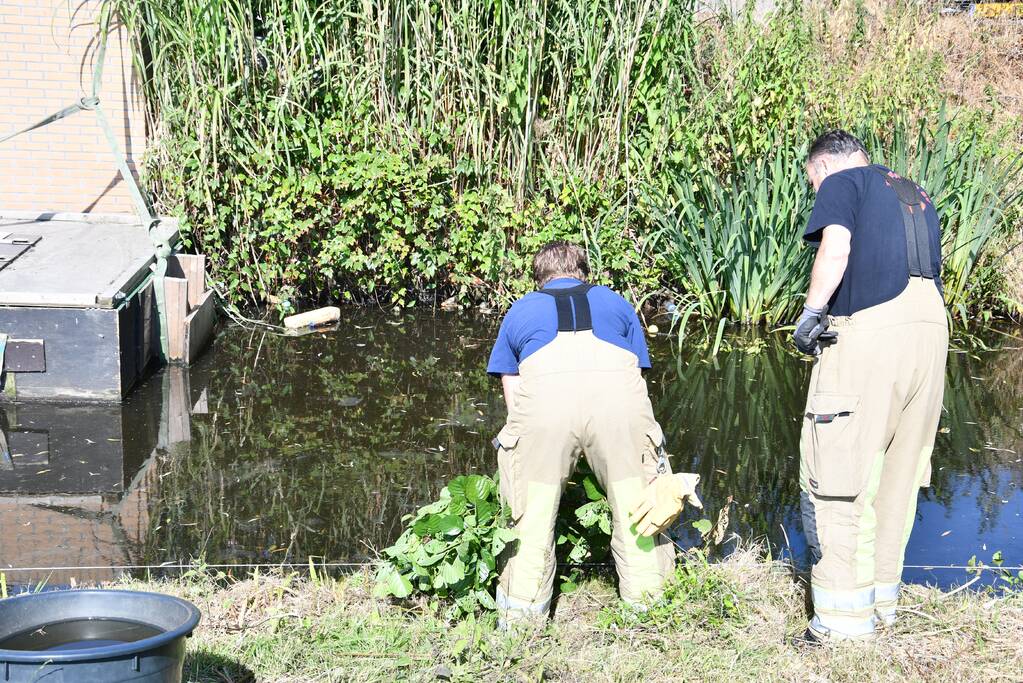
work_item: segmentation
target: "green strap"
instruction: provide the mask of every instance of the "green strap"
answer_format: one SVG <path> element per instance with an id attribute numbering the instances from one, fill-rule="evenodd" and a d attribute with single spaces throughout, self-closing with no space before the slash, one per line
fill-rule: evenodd
<path id="1" fill-rule="evenodd" d="M 44 126 L 72 115 L 80 111 L 84 111 L 90 109 L 94 109 L 98 102 L 95 98 L 83 98 L 74 104 L 64 108 L 57 112 L 23 129 L 8 134 L 0 138 L 1 143 L 18 136 Z"/>
<path id="2" fill-rule="evenodd" d="M 160 219 L 156 216 L 152 206 L 136 182 L 107 117 L 100 106 L 99 92 L 101 88 L 110 20 L 110 5 L 104 4 L 101 11 L 99 40 L 93 74 L 92 95 L 81 99 L 77 102 L 27 127 L 0 138 L 0 143 L 67 117 L 81 111 L 91 110 L 95 112 L 102 131 L 115 160 L 119 172 L 125 182 L 135 210 L 153 245 L 156 262 L 153 272 L 154 290 L 160 324 L 160 334 L 161 352 L 164 359 L 168 359 L 169 345 L 164 280 L 167 269 L 167 260 L 171 253 L 169 242 L 159 234 Z"/>

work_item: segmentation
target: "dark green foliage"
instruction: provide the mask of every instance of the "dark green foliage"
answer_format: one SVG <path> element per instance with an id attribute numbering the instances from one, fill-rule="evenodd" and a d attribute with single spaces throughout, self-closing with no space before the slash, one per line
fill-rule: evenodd
<path id="1" fill-rule="evenodd" d="M 405 518 L 405 530 L 396 543 L 382 551 L 385 558 L 377 573 L 377 595 L 401 598 L 419 594 L 449 599 L 449 614 L 453 616 L 494 609 L 493 590 L 497 577 L 496 567 L 502 551 L 515 540 L 515 532 L 508 527 L 509 511 L 501 506 L 495 481 L 486 476 L 473 475 L 454 479 L 441 492 L 439 499 Z M 606 497 L 584 460 L 568 484 L 561 503 L 555 531 L 558 561 L 572 565 L 607 561 L 610 549 L 611 517 Z M 581 574 L 581 567 L 569 567 L 569 574 L 562 577 L 561 590 L 570 592 Z"/>
<path id="2" fill-rule="evenodd" d="M 409 525 L 396 542 L 381 552 L 386 559 L 378 570 L 376 594 L 381 597 L 405 598 L 416 592 L 450 600 L 449 614 L 453 616 L 472 613 L 479 609 L 494 610 L 495 606 L 491 588 L 496 581 L 497 558 L 508 544 L 515 540 L 515 532 L 507 527 L 508 512 L 501 506 L 495 481 L 487 476 L 471 475 L 454 478 L 441 492 L 439 500 L 423 507 L 415 515 L 404 518 Z"/>
<path id="3" fill-rule="evenodd" d="M 867 23 L 858 4 L 844 29 L 828 9 L 786 2 L 764 18 L 747 8 L 696 20 L 692 2 L 537 2 L 369 0 L 257 0 L 106 0 L 116 6 L 133 39 L 154 135 L 147 157 L 147 178 L 165 212 L 179 216 L 193 247 L 208 254 L 221 291 L 234 302 L 275 303 L 286 313 L 303 301 L 370 302 L 390 307 L 445 302 L 502 308 L 529 287 L 529 259 L 541 243 L 563 237 L 588 245 L 599 282 L 615 285 L 636 303 L 650 296 L 673 298 L 679 310 L 713 320 L 778 323 L 795 311 L 810 257 L 795 235 L 810 199 L 799 154 L 814 133 L 832 125 L 860 130 L 892 147 L 896 122 L 918 120 L 953 154 L 967 155 L 949 178 L 968 185 L 1012 169 L 996 163 L 1005 132 L 984 127 L 985 113 L 964 109 L 961 124 L 941 131 L 943 56 L 917 41 L 918 29 L 937 19 L 926 10 L 901 5 Z M 969 192 L 946 221 L 955 294 L 967 292 L 966 282 L 983 284 L 956 302 L 966 312 L 1003 304 L 992 254 L 1012 227 L 988 193 Z M 941 142 L 981 132 L 974 144 Z M 1008 187 L 1001 201 L 1020 203 Z"/>

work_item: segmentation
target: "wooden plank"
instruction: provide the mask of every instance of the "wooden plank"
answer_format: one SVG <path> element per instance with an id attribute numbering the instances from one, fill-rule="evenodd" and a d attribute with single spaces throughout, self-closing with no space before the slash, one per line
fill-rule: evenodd
<path id="1" fill-rule="evenodd" d="M 185 320 L 188 316 L 188 308 L 187 297 L 188 281 L 183 278 L 177 278 L 165 277 L 164 282 L 168 344 L 169 361 L 187 361 L 187 348 L 185 344 Z"/>
<path id="2" fill-rule="evenodd" d="M 137 382 L 143 377 L 155 361 L 160 357 L 159 348 L 155 347 L 152 340 L 159 332 L 153 321 L 156 315 L 152 283 L 148 283 L 117 309 L 121 375 L 121 395 L 126 395 Z"/>
<path id="3" fill-rule="evenodd" d="M 183 277 L 188 280 L 188 301 L 190 311 L 198 306 L 201 299 L 206 292 L 205 271 L 205 255 L 175 254 L 168 259 L 168 267 L 167 276 L 179 278 Z"/>
<path id="4" fill-rule="evenodd" d="M 189 316 L 185 322 L 185 347 L 188 353 L 186 363 L 190 364 L 194 362 L 211 339 L 216 320 L 216 313 L 214 292 L 210 289 L 204 295 L 196 308 Z"/>
<path id="5" fill-rule="evenodd" d="M 50 308 L 91 308 L 97 305 L 97 295 L 68 292 L 56 292 L 48 293 L 28 291 L 2 291 L 0 295 L 0 305 L 7 306 L 41 307 Z"/>
<path id="6" fill-rule="evenodd" d="M 40 339 L 24 340 L 10 339 L 7 343 L 3 361 L 3 372 L 46 372 L 44 340 Z"/>
<path id="7" fill-rule="evenodd" d="M 167 384 L 164 402 L 165 418 L 167 424 L 166 435 L 166 442 L 160 444 L 166 447 L 191 439 L 189 374 L 187 368 L 176 366 L 167 367 Z"/>

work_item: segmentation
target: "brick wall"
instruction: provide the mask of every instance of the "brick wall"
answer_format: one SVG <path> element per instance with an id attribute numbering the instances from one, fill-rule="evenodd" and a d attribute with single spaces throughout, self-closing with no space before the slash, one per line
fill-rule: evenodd
<path id="1" fill-rule="evenodd" d="M 0 136 L 33 123 L 91 93 L 99 0 L 0 0 L 0 127 Z M 107 213 L 132 213 L 132 204 L 93 112 L 86 111 L 0 144 L 0 210 L 41 210 Z M 145 139 L 144 118 L 133 79 L 128 44 L 123 30 L 111 33 L 106 58 L 103 86 L 100 95 L 103 107 L 129 159 L 140 159 Z"/>
<path id="2" fill-rule="evenodd" d="M 64 567 L 106 567 L 102 569 L 72 570 L 47 570 L 10 572 L 7 576 L 8 583 L 22 585 L 44 582 L 48 585 L 95 584 L 114 580 L 123 573 L 108 567 L 126 565 L 129 560 L 128 553 L 110 510 L 100 496 L 55 496 L 23 498 L 14 496 L 0 496 L 0 572 L 9 567 L 29 568 L 54 566 L 54 556 L 59 556 Z"/>

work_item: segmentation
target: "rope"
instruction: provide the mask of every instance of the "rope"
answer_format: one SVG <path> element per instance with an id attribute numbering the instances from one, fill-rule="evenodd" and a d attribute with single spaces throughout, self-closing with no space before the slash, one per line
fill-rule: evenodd
<path id="1" fill-rule="evenodd" d="M 100 105 L 99 93 L 101 88 L 111 16 L 110 5 L 105 3 L 101 8 L 98 43 L 93 73 L 91 96 L 81 98 L 76 102 L 24 128 L 0 137 L 0 143 L 58 121 L 81 111 L 94 111 L 104 136 L 113 155 L 119 172 L 126 185 L 134 208 L 153 245 L 156 262 L 153 271 L 154 292 L 160 324 L 160 334 L 161 352 L 164 359 L 168 359 L 169 343 L 164 281 L 167 269 L 167 260 L 171 254 L 171 248 L 167 239 L 160 236 L 159 226 L 160 220 L 154 213 L 152 206 L 138 185 L 117 140 L 110 123 Z"/>
<path id="2" fill-rule="evenodd" d="M 14 567 L 0 569 L 0 573 L 58 571 L 121 570 L 177 569 L 182 570 L 247 568 L 268 569 L 307 568 L 311 565 L 318 568 L 360 568 L 376 566 L 377 562 L 304 562 L 293 563 L 244 563 L 222 564 L 200 564 L 168 563 L 156 565 L 114 565 L 68 566 Z M 1023 565 L 995 567 L 990 566 L 944 565 L 904 565 L 904 568 L 938 570 L 1001 571 L 1023 570 Z M 567 563 L 558 565 L 559 568 L 608 568 L 614 565 L 610 563 Z"/>

